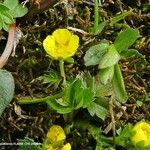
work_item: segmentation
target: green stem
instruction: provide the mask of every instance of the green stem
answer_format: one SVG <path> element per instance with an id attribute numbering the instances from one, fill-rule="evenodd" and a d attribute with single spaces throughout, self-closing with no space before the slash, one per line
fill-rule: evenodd
<path id="1" fill-rule="evenodd" d="M 65 88 L 67 84 L 66 83 L 66 78 L 64 68 L 64 60 L 62 59 L 60 59 L 59 62 L 60 71 L 61 75 L 63 78 L 63 85 Z"/>
<path id="2" fill-rule="evenodd" d="M 20 104 L 31 104 L 45 102 L 49 101 L 62 97 L 64 94 L 64 92 L 61 92 L 55 95 L 49 96 L 42 98 L 29 98 L 19 99 L 18 102 Z"/>
<path id="3" fill-rule="evenodd" d="M 98 30 L 99 20 L 99 13 L 98 0 L 94 0 L 94 22 L 93 33 L 96 34 Z"/>

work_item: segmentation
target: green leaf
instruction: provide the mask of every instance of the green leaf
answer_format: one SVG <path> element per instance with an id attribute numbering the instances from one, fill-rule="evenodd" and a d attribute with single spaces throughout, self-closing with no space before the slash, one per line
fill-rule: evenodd
<path id="1" fill-rule="evenodd" d="M 124 12 L 118 15 L 117 15 L 110 20 L 110 24 L 112 25 L 123 19 L 127 16 L 131 14 L 132 14 L 132 10 L 126 12 Z"/>
<path id="2" fill-rule="evenodd" d="M 100 128 L 92 125 L 89 125 L 88 128 L 88 130 L 93 137 L 96 141 L 96 148 L 97 146 L 96 150 L 101 150 L 103 149 L 102 146 L 103 145 L 101 136 L 101 132 L 102 132 Z M 100 149 L 98 149 L 98 148 L 99 148 Z"/>
<path id="3" fill-rule="evenodd" d="M 15 8 L 19 3 L 19 1 L 17 0 L 4 0 L 4 5 L 10 9 L 11 10 Z"/>
<path id="4" fill-rule="evenodd" d="M 118 64 L 119 59 L 120 61 L 120 56 L 116 49 L 114 45 L 113 44 L 111 45 L 110 46 L 107 53 L 103 56 L 99 64 L 99 68 L 102 69 L 115 65 L 117 62 Z"/>
<path id="5" fill-rule="evenodd" d="M 133 57 L 139 57 L 144 59 L 144 57 L 140 52 L 139 54 L 138 50 L 134 49 L 129 49 L 122 51 L 121 54 L 120 54 L 123 59 L 127 59 Z"/>
<path id="6" fill-rule="evenodd" d="M 9 25 L 15 22 L 14 18 L 19 17 L 21 17 L 25 15 L 28 11 L 27 7 L 23 7 L 20 3 L 19 5 L 19 1 L 17 0 L 4 0 L 4 3 L 2 4 L 0 4 L 0 10 L 1 18 L 0 20 L 3 20 L 3 27 L 1 22 L 0 24 L 0 28 L 2 28 L 7 31 L 9 30 Z"/>
<path id="7" fill-rule="evenodd" d="M 75 109 L 77 109 L 81 107 L 82 107 L 83 103 L 83 93 L 81 80 L 77 79 L 76 79 L 68 85 L 64 90 L 65 92 L 64 91 L 64 96 L 62 98 L 55 100 L 51 101 L 47 101 L 47 104 L 59 113 L 63 114 L 68 113 L 69 113 Z"/>
<path id="8" fill-rule="evenodd" d="M 89 72 L 85 72 L 85 78 L 84 79 L 88 88 L 89 89 L 93 92 L 95 92 L 95 87 L 96 89 L 95 85 L 95 81 L 96 82 L 94 77 L 92 76 L 91 75 Z"/>
<path id="9" fill-rule="evenodd" d="M 15 22 L 12 15 L 7 11 L 3 11 L 5 12 L 2 12 L 2 16 L 3 20 L 6 24 L 11 24 Z"/>
<path id="10" fill-rule="evenodd" d="M 99 23 L 97 28 L 96 31 L 93 31 L 94 35 L 99 34 L 100 34 L 105 27 L 108 23 L 108 21 L 102 21 L 100 24 Z"/>
<path id="11" fill-rule="evenodd" d="M 21 143 L 19 146 L 18 150 L 41 150 L 40 146 L 38 146 L 42 144 L 38 143 L 35 143 L 34 140 L 33 140 L 29 138 L 25 137 L 25 139 L 21 140 L 23 139 L 19 139 L 18 142 L 19 143 Z"/>
<path id="12" fill-rule="evenodd" d="M 8 14 L 4 14 L 6 15 L 2 15 L 3 20 L 4 24 L 3 26 L 14 23 L 14 19 L 12 18 L 13 17 Z"/>
<path id="13" fill-rule="evenodd" d="M 109 44 L 107 43 L 101 43 L 96 45 L 95 45 L 89 48 L 84 57 L 84 61 L 86 66 L 95 65 L 99 64 L 100 61 L 105 53 L 107 52 Z"/>
<path id="14" fill-rule="evenodd" d="M 0 13 L 4 12 L 5 11 L 9 11 L 9 8 L 4 5 L 0 3 Z"/>
<path id="15" fill-rule="evenodd" d="M 0 16 L 0 31 L 3 27 L 3 23 L 4 24 L 1 13 Z"/>
<path id="16" fill-rule="evenodd" d="M 43 84 L 48 84 L 50 86 L 54 85 L 54 88 L 57 88 L 59 85 L 62 79 L 61 76 L 55 71 L 56 70 L 50 69 L 47 74 L 45 74 L 37 78 L 38 80 L 42 81 Z"/>
<path id="17" fill-rule="evenodd" d="M 82 98 L 83 96 L 83 106 L 81 107 L 85 108 L 90 107 L 88 106 L 92 103 L 90 102 L 94 100 L 94 95 L 93 90 L 92 92 L 90 88 L 86 88 L 88 89 L 84 89 L 83 94 Z"/>
<path id="18" fill-rule="evenodd" d="M 123 147 L 127 147 L 128 144 L 133 133 L 132 132 L 133 126 L 130 124 L 128 124 L 128 125 L 124 127 L 124 128 L 119 135 L 120 136 L 118 136 L 115 138 L 116 144 L 122 146 Z"/>
<path id="19" fill-rule="evenodd" d="M 93 100 L 94 94 L 92 90 L 84 85 L 83 81 L 77 77 L 77 78 L 64 89 L 64 96 L 61 98 L 51 101 L 47 101 L 47 104 L 59 113 L 66 114 L 64 113 L 68 113 L 74 110 L 76 110 L 80 108 L 84 108 L 88 107 Z"/>
<path id="20" fill-rule="evenodd" d="M 90 87 L 86 87 L 86 83 L 84 83 L 84 80 L 83 82 L 81 78 L 80 80 L 78 76 L 75 81 L 69 86 L 68 87 L 66 90 L 66 95 L 65 93 L 64 99 L 66 102 L 67 100 L 69 104 L 73 107 L 75 108 L 73 109 L 78 109 L 82 107 L 84 108 L 88 106 L 93 99 L 93 94 L 94 96 L 93 90 L 90 89 Z"/>
<path id="21" fill-rule="evenodd" d="M 61 98 L 55 100 L 55 101 L 62 106 L 66 107 L 70 107 L 68 106 L 71 104 L 64 100 L 64 97 L 63 97 Z"/>
<path id="22" fill-rule="evenodd" d="M 2 4 L 0 4 L 0 14 L 1 18 L 0 19 L 1 20 L 0 23 L 1 21 L 0 26 L 1 30 L 2 28 L 7 31 L 9 30 L 9 25 L 15 22 L 12 16 L 9 12 L 10 9 L 9 8 Z"/>
<path id="23" fill-rule="evenodd" d="M 96 115 L 97 116 L 103 120 L 104 120 L 108 112 L 109 111 L 105 108 L 94 102 L 91 102 L 89 106 L 88 108 L 87 106 L 88 111 L 92 117 L 93 116 Z"/>
<path id="24" fill-rule="evenodd" d="M 105 85 L 98 81 L 97 80 L 96 87 L 96 94 L 94 94 L 98 97 L 107 97 L 111 95 L 112 95 L 113 92 L 111 91 L 113 91 L 112 86 L 112 85 L 113 84 L 109 83 Z"/>
<path id="25" fill-rule="evenodd" d="M 110 66 L 112 67 L 108 67 L 100 70 L 99 77 L 101 82 L 105 85 L 112 80 L 114 73 L 114 66 Z"/>
<path id="26" fill-rule="evenodd" d="M 8 106 L 12 99 L 13 98 L 15 85 L 14 84 L 14 79 L 10 72 L 9 72 L 5 70 L 0 70 L 0 116 L 1 116 L 5 108 Z"/>
<path id="27" fill-rule="evenodd" d="M 51 108 L 57 111 L 58 113 L 63 114 L 69 113 L 73 111 L 75 109 L 73 107 L 69 106 L 65 106 L 61 105 L 55 100 L 51 101 L 48 101 L 46 102 L 50 108 Z"/>
<path id="28" fill-rule="evenodd" d="M 78 77 L 75 82 L 74 81 L 74 85 L 73 83 L 72 85 L 70 93 L 71 91 L 70 96 L 71 94 L 70 98 L 70 101 L 72 105 L 73 105 L 75 109 L 81 108 L 83 106 L 83 102 L 84 88 L 82 82 Z"/>
<path id="29" fill-rule="evenodd" d="M 88 129 L 90 133 L 96 141 L 100 140 L 101 138 L 101 132 L 102 132 L 100 128 L 95 126 L 89 125 L 89 128 Z"/>
<path id="30" fill-rule="evenodd" d="M 120 53 L 122 51 L 127 49 L 135 42 L 139 35 L 139 31 L 137 29 L 127 28 L 127 29 L 120 33 L 116 39 L 114 43 L 116 50 Z"/>
<path id="31" fill-rule="evenodd" d="M 75 109 L 81 108 L 81 107 L 85 108 L 89 106 L 92 100 L 93 102 L 94 98 L 94 92 L 92 88 L 93 87 L 90 87 L 88 86 L 86 81 L 82 81 L 81 79 L 78 79 L 78 85 L 77 83 L 75 84 L 73 90 L 72 88 L 72 93 L 74 93 L 73 96 L 74 94 L 73 98 L 74 96 L 74 100 L 73 104 Z M 91 86 L 93 86 L 92 84 Z"/>
<path id="32" fill-rule="evenodd" d="M 112 82 L 114 91 L 116 96 L 117 97 L 119 102 L 123 103 L 126 102 L 127 98 L 127 94 L 125 88 L 124 82 L 120 68 L 118 64 L 116 64 L 114 70 L 114 74 Z"/>
<path id="33" fill-rule="evenodd" d="M 101 22 L 98 26 L 98 29 L 97 34 L 101 33 L 104 28 L 108 23 L 107 21 L 105 21 Z"/>
<path id="34" fill-rule="evenodd" d="M 0 14 L 0 26 L 1 30 L 2 28 L 6 31 L 10 30 L 9 29 L 10 24 L 14 23 L 15 22 L 13 18 L 8 12 L 9 11 L 1 11 Z"/>
<path id="35" fill-rule="evenodd" d="M 24 7 L 20 4 L 18 4 L 15 8 L 9 11 L 14 18 L 21 17 L 25 15 L 28 11 L 27 7 Z"/>

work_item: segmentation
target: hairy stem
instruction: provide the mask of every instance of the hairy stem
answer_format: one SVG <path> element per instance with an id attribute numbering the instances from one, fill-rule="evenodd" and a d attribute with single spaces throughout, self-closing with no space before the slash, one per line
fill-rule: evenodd
<path id="1" fill-rule="evenodd" d="M 12 51 L 14 43 L 16 30 L 16 24 L 14 23 L 15 24 L 11 24 L 10 27 L 8 38 L 6 45 L 6 46 L 3 53 L 2 54 L 0 58 L 0 68 L 4 68 L 3 67 L 6 63 Z"/>
<path id="2" fill-rule="evenodd" d="M 63 86 L 66 87 L 67 83 L 66 84 L 66 79 L 64 67 L 64 60 L 60 59 L 59 62 L 60 71 L 61 75 L 63 78 Z"/>
<path id="3" fill-rule="evenodd" d="M 94 0 L 94 26 L 93 30 L 94 34 L 96 34 L 98 30 L 99 20 L 99 13 L 98 0 Z"/>
<path id="4" fill-rule="evenodd" d="M 54 100 L 63 96 L 64 94 L 64 92 L 60 92 L 60 93 L 54 95 L 41 98 L 34 98 L 36 97 L 32 98 L 19 98 L 18 101 L 19 104 L 30 104 L 39 103 L 43 103 L 49 101 Z"/>

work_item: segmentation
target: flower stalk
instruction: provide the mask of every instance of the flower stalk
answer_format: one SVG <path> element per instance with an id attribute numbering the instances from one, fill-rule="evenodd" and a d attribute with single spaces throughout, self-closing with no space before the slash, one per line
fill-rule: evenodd
<path id="1" fill-rule="evenodd" d="M 62 83 L 65 88 L 67 85 L 66 81 L 66 77 L 64 67 L 64 60 L 62 59 L 60 59 L 59 62 L 60 71 L 61 75 L 63 78 L 63 83 Z"/>

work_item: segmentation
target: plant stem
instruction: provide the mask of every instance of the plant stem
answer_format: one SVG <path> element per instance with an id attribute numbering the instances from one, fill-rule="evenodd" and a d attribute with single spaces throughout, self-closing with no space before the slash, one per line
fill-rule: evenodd
<path id="1" fill-rule="evenodd" d="M 96 34 L 98 30 L 99 20 L 99 13 L 98 0 L 94 0 L 94 22 L 93 33 Z"/>
<path id="2" fill-rule="evenodd" d="M 66 79 L 64 67 L 64 60 L 62 59 L 60 59 L 59 62 L 60 71 L 61 75 L 63 78 L 63 85 L 65 88 L 67 84 L 66 83 Z"/>
<path id="3" fill-rule="evenodd" d="M 60 93 L 50 96 L 49 96 L 42 98 L 27 98 L 19 99 L 18 102 L 20 104 L 31 104 L 45 102 L 49 101 L 62 97 L 64 94 L 64 92 L 60 92 Z"/>
<path id="4" fill-rule="evenodd" d="M 16 30 L 16 24 L 14 23 L 10 25 L 9 33 L 7 43 L 3 53 L 2 54 L 0 58 L 0 68 L 2 68 L 6 63 L 12 51 L 14 43 Z"/>

